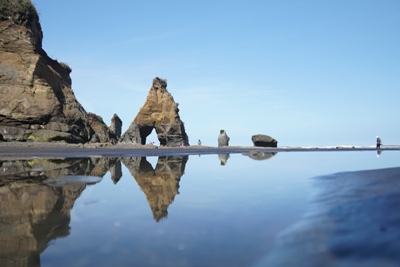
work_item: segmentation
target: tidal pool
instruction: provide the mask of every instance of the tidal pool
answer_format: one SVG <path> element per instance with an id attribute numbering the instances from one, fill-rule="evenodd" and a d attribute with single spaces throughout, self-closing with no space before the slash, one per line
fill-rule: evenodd
<path id="1" fill-rule="evenodd" d="M 397 210 L 400 199 L 400 155 L 398 151 L 384 151 L 379 157 L 372 151 L 356 152 L 284 152 L 273 155 L 264 155 L 256 160 L 240 154 L 157 157 L 50 159 L 2 161 L 0 165 L 0 266 L 258 266 L 398 266 L 400 262 L 398 239 L 400 235 L 400 219 Z"/>

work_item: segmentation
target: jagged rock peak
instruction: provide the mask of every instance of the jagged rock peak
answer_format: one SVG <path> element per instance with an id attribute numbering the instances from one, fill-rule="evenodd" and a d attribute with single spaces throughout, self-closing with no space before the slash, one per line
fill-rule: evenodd
<path id="1" fill-rule="evenodd" d="M 158 77 L 153 79 L 152 86 L 147 96 L 146 101 L 133 121 L 126 132 L 122 136 L 120 142 L 127 143 L 131 143 L 146 144 L 146 137 L 151 134 L 152 130 L 155 128 L 160 145 L 174 147 L 185 145 L 189 145 L 188 137 L 185 131 L 184 123 L 180 120 L 178 105 L 174 100 L 172 96 L 167 89 L 167 81 Z"/>
<path id="2" fill-rule="evenodd" d="M 110 132 L 111 130 L 116 136 L 118 140 L 121 137 L 122 125 L 123 124 L 122 121 L 117 114 L 114 114 L 111 120 L 110 128 Z"/>

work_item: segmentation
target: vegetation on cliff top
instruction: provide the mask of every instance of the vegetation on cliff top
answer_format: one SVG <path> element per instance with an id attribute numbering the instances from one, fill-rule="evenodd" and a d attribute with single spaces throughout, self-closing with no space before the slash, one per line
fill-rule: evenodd
<path id="1" fill-rule="evenodd" d="M 0 21 L 11 20 L 16 24 L 25 25 L 34 18 L 38 19 L 38 14 L 34 6 L 30 0 L 0 0 Z"/>

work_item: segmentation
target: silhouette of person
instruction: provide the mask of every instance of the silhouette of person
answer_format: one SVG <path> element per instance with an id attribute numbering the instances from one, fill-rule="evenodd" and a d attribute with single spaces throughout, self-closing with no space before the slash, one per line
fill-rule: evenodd
<path id="1" fill-rule="evenodd" d="M 199 147 L 201 144 L 201 140 L 199 138 L 198 143 Z"/>
<path id="2" fill-rule="evenodd" d="M 380 147 L 382 144 L 382 142 L 379 136 L 376 136 L 376 149 L 380 149 Z"/>

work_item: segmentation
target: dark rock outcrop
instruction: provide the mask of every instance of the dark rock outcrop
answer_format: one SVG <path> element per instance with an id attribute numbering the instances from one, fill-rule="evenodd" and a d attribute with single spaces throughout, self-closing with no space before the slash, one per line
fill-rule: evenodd
<path id="1" fill-rule="evenodd" d="M 84 143 L 89 141 L 93 133 L 89 125 L 86 112 L 76 98 L 71 88 L 70 68 L 67 64 L 51 59 L 42 48 L 42 32 L 37 12 L 29 0 L 17 0 L 13 1 L 0 1 L 0 90 L 1 94 L 0 101 L 0 132 L 5 140 L 22 141 L 61 141 L 71 143 Z"/>
<path id="2" fill-rule="evenodd" d="M 252 136 L 252 141 L 254 145 L 254 146 L 263 147 L 277 147 L 278 141 L 273 138 L 267 135 L 259 134 Z"/>
<path id="3" fill-rule="evenodd" d="M 127 143 L 146 144 L 146 137 L 151 134 L 151 133 L 154 128 L 161 146 L 177 147 L 183 144 L 185 145 L 189 145 L 188 137 L 185 131 L 184 123 L 180 120 L 178 105 L 174 100 L 171 94 L 167 90 L 167 81 L 156 77 L 153 82 L 145 103 L 125 133 L 121 137 L 120 142 Z"/>
<path id="4" fill-rule="evenodd" d="M 88 115 L 88 119 L 90 127 L 92 128 L 95 133 L 96 137 L 92 138 L 91 142 L 109 143 L 113 140 L 118 140 L 117 136 L 116 135 L 104 122 L 102 117 L 93 113 L 90 112 L 86 115 Z"/>
<path id="5" fill-rule="evenodd" d="M 229 141 L 230 139 L 225 130 L 221 129 L 223 130 L 220 130 L 220 135 L 218 137 L 218 147 L 227 146 L 229 146 Z"/>
<path id="6" fill-rule="evenodd" d="M 122 129 L 122 121 L 118 116 L 117 114 L 114 114 L 111 120 L 110 129 L 111 132 L 114 133 L 117 139 L 117 140 L 121 137 Z"/>

